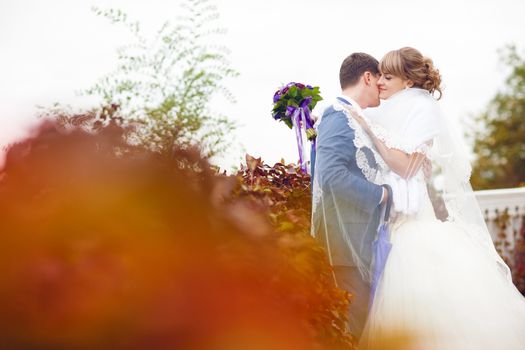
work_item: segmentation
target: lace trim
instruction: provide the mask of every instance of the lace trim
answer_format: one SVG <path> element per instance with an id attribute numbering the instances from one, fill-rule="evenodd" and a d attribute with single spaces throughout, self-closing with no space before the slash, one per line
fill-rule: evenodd
<path id="1" fill-rule="evenodd" d="M 319 184 L 317 177 L 314 177 L 313 183 L 312 186 L 312 217 L 314 217 L 317 210 L 318 206 L 322 199 L 323 193 L 323 192 L 320 185 Z M 310 230 L 310 234 L 312 237 L 316 237 L 316 233 L 313 223 Z"/>
<path id="2" fill-rule="evenodd" d="M 343 111 L 346 115 L 349 127 L 355 131 L 355 136 L 353 141 L 354 145 L 357 149 L 356 154 L 356 161 L 357 165 L 367 180 L 377 184 L 382 184 L 380 175 L 382 171 L 379 171 L 370 165 L 367 157 L 363 150 L 364 148 L 368 148 L 371 152 L 377 165 L 383 170 L 389 169 L 388 167 L 373 145 L 372 141 L 362 128 L 351 115 L 351 111 L 358 113 L 350 106 L 345 105 L 338 101 L 334 105 L 334 110 L 339 111 Z"/>
<path id="3" fill-rule="evenodd" d="M 380 140 L 385 143 L 386 146 L 391 149 L 397 149 L 403 151 L 407 153 L 411 153 L 413 152 L 406 147 L 402 142 L 395 137 L 384 128 L 376 124 L 372 123 L 364 116 L 362 116 L 365 120 L 373 134 Z"/>
<path id="4" fill-rule="evenodd" d="M 357 114 L 366 122 L 372 133 L 390 149 L 397 149 L 407 153 L 422 153 L 426 156 L 430 156 L 430 145 L 426 144 L 422 144 L 415 148 L 406 147 L 400 139 L 393 134 L 388 131 L 383 127 L 379 125 L 372 123 L 364 114 L 359 114 L 357 110 L 350 106 L 344 106 L 351 114 Z"/>
<path id="5" fill-rule="evenodd" d="M 357 148 L 356 155 L 356 163 L 358 167 L 362 172 L 365 177 L 368 181 L 374 182 L 376 181 L 376 177 L 378 173 L 377 169 L 374 168 L 369 166 L 368 160 L 365 153 L 364 152 L 361 148 Z"/>
<path id="6" fill-rule="evenodd" d="M 319 204 L 323 195 L 323 192 L 319 184 L 317 177 L 314 177 L 312 193 L 312 211 L 315 212 L 318 204 Z"/>

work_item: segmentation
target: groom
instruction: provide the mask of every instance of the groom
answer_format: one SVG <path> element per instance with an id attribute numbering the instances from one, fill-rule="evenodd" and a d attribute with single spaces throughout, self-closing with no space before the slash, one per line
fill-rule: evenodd
<path id="1" fill-rule="evenodd" d="M 350 127 L 348 118 L 341 106 L 350 105 L 359 112 L 368 107 L 379 106 L 379 91 L 377 83 L 379 78 L 378 61 L 370 55 L 363 53 L 354 53 L 343 61 L 340 70 L 340 82 L 342 93 L 335 103 L 324 111 L 318 126 L 318 130 L 315 166 L 315 175 L 313 181 L 312 231 L 327 251 L 334 270 L 337 285 L 352 294 L 353 298 L 350 308 L 348 327 L 351 333 L 358 339 L 361 335 L 368 312 L 370 291 L 370 279 L 372 259 L 372 244 L 378 229 L 381 204 L 386 202 L 388 194 L 383 187 L 367 181 L 360 169 L 356 157 L 357 149 L 354 143 L 356 132 Z M 368 149 L 361 149 L 367 161 L 373 168 L 376 164 Z"/>

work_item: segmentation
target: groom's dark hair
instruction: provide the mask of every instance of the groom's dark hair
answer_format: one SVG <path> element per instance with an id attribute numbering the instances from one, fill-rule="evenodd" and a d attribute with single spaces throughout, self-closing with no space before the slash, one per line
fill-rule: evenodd
<path id="1" fill-rule="evenodd" d="M 364 53 L 353 53 L 346 58 L 343 62 L 341 66 L 339 75 L 341 88 L 343 90 L 348 87 L 356 84 L 361 76 L 367 71 L 375 75 L 379 74 L 379 70 L 378 66 L 379 62 L 375 58 L 368 54 Z"/>

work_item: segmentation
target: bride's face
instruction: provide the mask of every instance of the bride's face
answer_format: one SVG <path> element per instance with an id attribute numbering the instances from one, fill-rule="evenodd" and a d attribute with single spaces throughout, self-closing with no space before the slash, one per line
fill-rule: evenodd
<path id="1" fill-rule="evenodd" d="M 379 97 L 382 99 L 387 99 L 391 96 L 397 92 L 413 85 L 412 81 L 407 79 L 402 78 L 388 73 L 383 73 L 378 81 L 379 93 Z"/>

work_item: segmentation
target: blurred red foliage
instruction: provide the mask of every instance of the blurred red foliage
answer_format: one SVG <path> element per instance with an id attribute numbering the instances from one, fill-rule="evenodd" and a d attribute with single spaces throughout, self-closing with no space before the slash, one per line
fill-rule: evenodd
<path id="1" fill-rule="evenodd" d="M 309 179 L 289 166 L 279 164 L 271 168 L 252 158 L 236 176 L 219 175 L 195 149 L 174 149 L 168 154 L 158 154 L 124 142 L 125 129 L 111 122 L 94 133 L 74 128 L 66 133 L 51 123 L 42 124 L 32 137 L 10 148 L 0 182 L 0 348 L 16 349 L 333 349 L 352 348 L 351 337 L 343 330 L 349 295 L 332 285 L 330 268 L 322 250 L 309 235 Z"/>
<path id="2" fill-rule="evenodd" d="M 351 348 L 352 339 L 345 329 L 346 319 L 348 312 L 350 294 L 335 286 L 333 273 L 324 250 L 310 234 L 311 220 L 311 199 L 310 176 L 302 172 L 298 165 L 277 163 L 272 167 L 263 163 L 261 159 L 246 155 L 246 162 L 237 173 L 239 184 L 235 190 L 233 198 L 242 199 L 250 203 L 258 212 L 265 213 L 269 221 L 277 233 L 279 246 L 281 250 L 285 255 L 293 273 L 296 293 L 307 296 L 309 307 L 308 321 L 316 337 L 324 343 L 329 342 L 332 348 Z"/>

